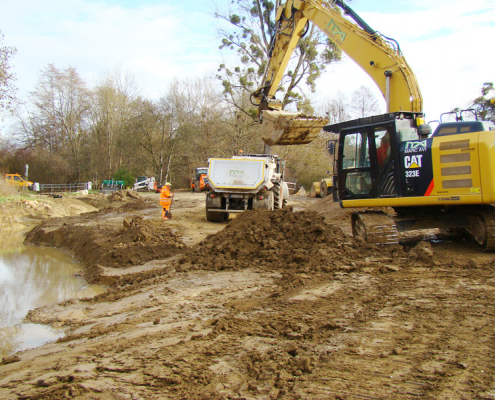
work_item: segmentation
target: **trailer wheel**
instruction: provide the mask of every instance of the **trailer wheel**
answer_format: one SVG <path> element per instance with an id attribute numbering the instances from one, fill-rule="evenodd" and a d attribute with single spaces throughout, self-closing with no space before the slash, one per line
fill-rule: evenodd
<path id="1" fill-rule="evenodd" d="M 282 209 L 284 205 L 284 201 L 282 188 L 280 182 L 276 182 L 273 187 L 272 190 L 274 198 L 274 209 Z"/>
<path id="2" fill-rule="evenodd" d="M 269 201 L 268 210 L 270 211 L 274 211 L 275 207 L 274 197 L 274 193 L 272 192 L 271 192 L 267 195 L 269 195 Z"/>

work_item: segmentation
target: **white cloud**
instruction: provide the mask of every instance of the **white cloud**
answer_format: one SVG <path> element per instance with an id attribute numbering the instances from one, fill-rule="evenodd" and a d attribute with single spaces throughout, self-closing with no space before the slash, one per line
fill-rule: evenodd
<path id="1" fill-rule="evenodd" d="M 467 7 L 465 2 L 440 0 L 415 2 L 416 8 L 405 13 L 386 13 L 374 12 L 358 13 L 372 28 L 398 41 L 406 59 L 416 76 L 422 93 L 427 120 L 438 119 L 441 113 L 456 107 L 466 107 L 472 99 L 480 95 L 480 89 L 485 81 L 495 82 L 495 74 L 492 63 L 488 61 L 490 54 L 487 45 L 495 32 L 495 2 L 491 0 L 472 0 Z M 332 93 L 334 88 L 350 93 L 361 85 L 369 86 L 381 100 L 381 94 L 376 89 L 373 81 L 348 59 L 339 65 L 332 66 L 322 79 L 323 84 L 319 84 L 318 97 L 323 102 L 322 89 L 324 93 Z"/>
<path id="2" fill-rule="evenodd" d="M 42 3 L 30 0 L 20 0 L 3 7 L 0 24 L 5 37 L 5 44 L 15 46 L 18 52 L 13 61 L 14 71 L 18 77 L 17 85 L 24 96 L 35 87 L 40 71 L 52 62 L 58 68 L 74 67 L 91 87 L 99 76 L 116 68 L 128 71 L 135 76 L 145 95 L 156 96 L 163 94 L 167 86 L 174 78 L 185 79 L 202 76 L 209 71 L 214 71 L 220 62 L 212 44 L 217 41 L 209 14 L 193 12 L 193 8 L 187 12 L 175 3 L 165 2 L 159 5 L 140 5 L 134 8 L 125 8 L 118 6 L 108 6 L 103 2 L 93 2 L 78 0 L 59 1 L 49 0 Z"/>

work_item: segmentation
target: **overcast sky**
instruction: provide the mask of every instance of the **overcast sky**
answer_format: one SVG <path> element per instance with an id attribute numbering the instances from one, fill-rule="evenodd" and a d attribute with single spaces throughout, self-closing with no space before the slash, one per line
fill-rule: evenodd
<path id="1" fill-rule="evenodd" d="M 18 51 L 12 63 L 23 99 L 35 87 L 41 70 L 51 63 L 60 69 L 74 67 L 91 88 L 101 76 L 118 68 L 133 74 L 144 97 L 159 98 L 173 79 L 191 79 L 214 73 L 225 55 L 218 49 L 219 41 L 216 31 L 219 23 L 213 16 L 213 3 L 209 0 L 104 0 L 4 0 L 0 17 L 0 29 L 4 35 L 4 45 L 16 47 Z M 348 3 L 372 28 L 398 41 L 407 60 L 418 79 L 424 100 L 424 109 L 428 120 L 438 119 L 440 113 L 458 106 L 465 106 L 478 95 L 483 83 L 495 81 L 493 40 L 495 36 L 495 0 L 408 0 L 354 0 Z M 381 95 L 370 78 L 348 58 L 329 67 L 317 84 L 319 90 L 313 98 L 317 106 L 323 104 L 339 91 L 351 97 L 353 91 L 363 85 L 372 88 L 384 107 Z M 228 6 L 231 0 L 216 0 L 216 4 Z"/>

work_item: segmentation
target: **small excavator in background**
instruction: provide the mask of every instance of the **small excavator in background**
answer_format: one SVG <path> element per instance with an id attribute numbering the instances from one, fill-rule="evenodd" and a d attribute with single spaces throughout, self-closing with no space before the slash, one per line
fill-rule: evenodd
<path id="1" fill-rule="evenodd" d="M 193 176 L 190 181 L 191 185 L 191 190 L 194 192 L 201 192 L 208 191 L 211 187 L 207 177 L 208 171 L 208 167 L 198 167 L 193 170 Z"/>
<path id="2" fill-rule="evenodd" d="M 343 208 L 368 208 L 367 212 L 354 212 L 351 217 L 353 235 L 375 244 L 394 244 L 399 242 L 398 231 L 433 228 L 440 228 L 452 235 L 466 235 L 485 250 L 495 251 L 495 209 L 491 204 L 495 203 L 495 127 L 492 122 L 480 121 L 474 110 L 457 113 L 455 122 L 440 122 L 433 133 L 430 125 L 424 123 L 421 92 L 415 76 L 405 59 L 397 42 L 375 31 L 341 0 L 329 2 L 318 0 L 289 0 L 277 9 L 276 20 L 277 31 L 261 87 L 252 94 L 252 102 L 258 106 L 263 141 L 268 145 L 293 145 L 310 143 L 323 130 L 339 135 L 334 183 L 338 201 Z M 318 27 L 372 78 L 385 98 L 387 113 L 329 125 L 325 118 L 307 116 L 283 111 L 282 104 L 275 96 L 291 56 L 309 21 Z M 336 7 L 340 8 L 350 19 L 344 18 Z M 393 209 L 394 213 L 384 213 L 386 207 Z"/>

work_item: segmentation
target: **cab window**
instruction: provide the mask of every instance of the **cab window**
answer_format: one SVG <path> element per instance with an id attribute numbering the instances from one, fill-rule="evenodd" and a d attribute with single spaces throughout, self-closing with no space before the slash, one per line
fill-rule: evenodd
<path id="1" fill-rule="evenodd" d="M 353 133 L 345 136 L 343 156 L 343 169 L 356 168 L 360 168 L 369 167 L 369 158 L 368 137 L 368 133 Z"/>
<path id="2" fill-rule="evenodd" d="M 347 192 L 358 195 L 369 194 L 372 188 L 368 139 L 368 133 L 364 132 L 357 132 L 346 135 L 344 141 L 342 166 L 343 170 L 350 170 L 345 173 L 345 180 L 344 185 Z"/>
<path id="3" fill-rule="evenodd" d="M 380 168 L 383 168 L 389 159 L 391 151 L 390 150 L 390 133 L 386 130 L 376 130 L 375 133 L 375 143 L 377 159 L 377 162 Z"/>

